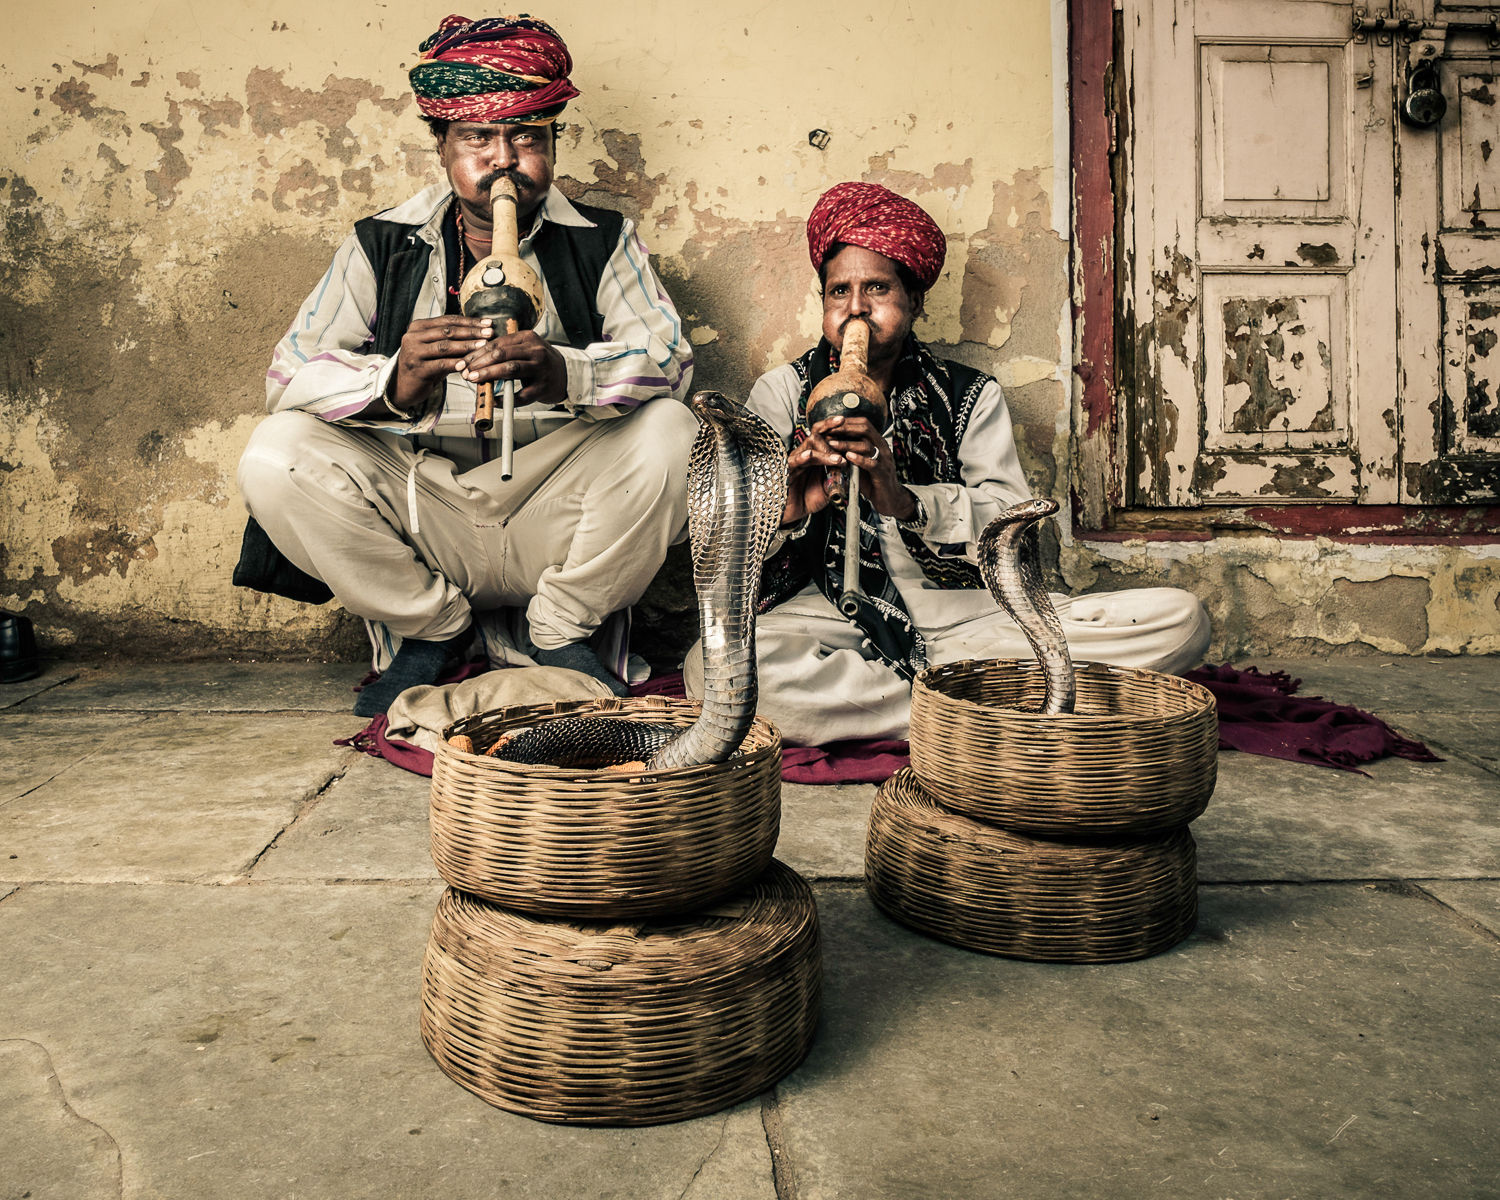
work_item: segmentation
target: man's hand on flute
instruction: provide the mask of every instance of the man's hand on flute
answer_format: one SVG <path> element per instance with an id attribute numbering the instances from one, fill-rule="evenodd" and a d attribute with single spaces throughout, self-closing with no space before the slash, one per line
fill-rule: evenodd
<path id="1" fill-rule="evenodd" d="M 860 490 L 877 513 L 904 520 L 914 514 L 915 506 L 913 494 L 904 487 L 897 476 L 893 452 L 883 435 L 868 418 L 861 416 L 829 418 L 813 427 L 822 432 L 824 442 L 835 455 L 860 468 Z"/>
<path id="2" fill-rule="evenodd" d="M 565 361 L 558 351 L 532 331 L 528 330 L 512 334 L 500 334 L 473 350 L 466 358 L 461 368 L 464 379 L 477 384 L 488 381 L 497 384 L 513 379 L 523 383 L 517 399 L 520 403 L 558 405 L 567 397 L 567 374 Z"/>
<path id="3" fill-rule="evenodd" d="M 389 403 L 398 413 L 409 414 L 424 404 L 433 390 L 446 375 L 464 370 L 465 356 L 486 345 L 493 336 L 492 320 L 456 315 L 414 320 L 403 336 L 389 393 Z"/>
<path id="4" fill-rule="evenodd" d="M 914 510 L 913 496 L 898 480 L 892 450 L 880 431 L 865 417 L 834 416 L 815 423 L 804 440 L 788 454 L 788 499 L 781 524 L 790 525 L 827 507 L 831 501 L 827 491 L 827 468 L 860 467 L 860 488 L 877 512 L 905 520 Z"/>

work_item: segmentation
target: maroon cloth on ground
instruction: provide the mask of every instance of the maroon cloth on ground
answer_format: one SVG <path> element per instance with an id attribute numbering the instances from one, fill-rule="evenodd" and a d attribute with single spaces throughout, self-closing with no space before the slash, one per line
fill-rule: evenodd
<path id="1" fill-rule="evenodd" d="M 414 773 L 430 777 L 433 769 L 434 755 L 418 746 L 386 737 L 388 720 L 385 714 L 379 714 L 363 729 L 349 738 L 335 739 L 334 744 L 351 746 L 371 756 L 381 758 Z M 437 680 L 437 685 L 449 685 L 483 673 L 490 669 L 486 660 L 472 659 L 461 664 Z M 379 673 L 372 670 L 352 689 L 358 691 L 379 677 Z"/>
<path id="2" fill-rule="evenodd" d="M 1320 697 L 1294 696 L 1302 681 L 1279 671 L 1263 673 L 1253 666 L 1240 669 L 1226 664 L 1189 671 L 1184 677 L 1207 688 L 1217 700 L 1220 748 L 1324 766 L 1367 775 L 1355 765 L 1391 755 L 1422 762 L 1443 761 L 1420 742 L 1405 738 L 1376 716 L 1355 707 L 1336 704 Z"/>
<path id="3" fill-rule="evenodd" d="M 387 718 L 385 714 L 379 714 L 362 730 L 348 738 L 336 739 L 334 744 L 350 746 L 373 757 L 382 758 L 396 766 L 417 774 L 430 777 L 433 771 L 434 755 L 418 746 L 403 741 L 391 739 L 386 736 Z"/>
<path id="4" fill-rule="evenodd" d="M 784 782 L 803 784 L 883 783 L 910 763 L 909 742 L 897 740 L 852 740 L 830 743 L 821 747 L 785 746 L 783 752 L 782 778 Z"/>

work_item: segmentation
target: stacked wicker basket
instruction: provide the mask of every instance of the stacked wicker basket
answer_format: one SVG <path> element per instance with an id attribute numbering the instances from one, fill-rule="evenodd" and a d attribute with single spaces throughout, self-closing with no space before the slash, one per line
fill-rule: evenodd
<path id="1" fill-rule="evenodd" d="M 1195 683 L 1153 672 L 1092 665 L 1077 671 L 1077 703 L 1072 715 L 1040 715 L 1044 678 L 1036 661 L 966 660 L 926 670 L 912 690 L 911 765 L 882 787 L 872 810 L 866 850 L 866 884 L 879 907 L 914 929 L 974 949 L 1024 959 L 1061 962 L 1111 962 L 1144 957 L 1167 949 L 1192 931 L 1197 914 L 1195 845 L 1187 827 L 1206 807 L 1216 778 L 1217 722 L 1213 696 Z"/>
<path id="2" fill-rule="evenodd" d="M 421 1023 L 423 1040 L 446 1074 L 494 1105 L 541 1120 L 591 1124 L 653 1124 L 716 1111 L 767 1088 L 804 1058 L 817 1020 L 821 983 L 819 931 L 811 890 L 797 874 L 771 857 L 779 830 L 781 743 L 773 727 L 758 718 L 738 752 L 724 764 L 661 770 L 545 767 L 504 762 L 483 753 L 508 732 L 558 718 L 595 715 L 688 726 L 698 710 L 687 702 L 650 697 L 509 708 L 468 718 L 450 728 L 436 756 L 431 790 L 431 841 L 434 860 L 449 886 L 439 904 L 424 964 Z"/>

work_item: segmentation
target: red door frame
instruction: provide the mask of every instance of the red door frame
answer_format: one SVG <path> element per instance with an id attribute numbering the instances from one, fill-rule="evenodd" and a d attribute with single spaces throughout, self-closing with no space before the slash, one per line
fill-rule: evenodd
<path id="1" fill-rule="evenodd" d="M 1140 538 L 1199 540 L 1236 530 L 1257 530 L 1294 538 L 1330 537 L 1341 541 L 1411 543 L 1446 542 L 1473 544 L 1493 543 L 1500 534 L 1500 505 L 1450 506 L 1362 506 L 1344 503 L 1247 505 L 1198 509 L 1130 509 L 1121 441 L 1126 397 L 1118 378 L 1121 298 L 1117 293 L 1116 171 L 1121 169 L 1129 108 L 1115 97 L 1129 97 L 1129 81 L 1114 79 L 1119 37 L 1113 0 L 1069 0 L 1069 111 L 1072 189 L 1072 256 L 1075 394 L 1079 397 L 1074 435 L 1072 477 L 1074 530 L 1089 541 Z"/>

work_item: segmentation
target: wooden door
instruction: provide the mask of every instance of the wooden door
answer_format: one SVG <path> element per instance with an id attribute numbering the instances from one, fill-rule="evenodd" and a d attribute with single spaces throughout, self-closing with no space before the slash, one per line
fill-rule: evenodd
<path id="1" fill-rule="evenodd" d="M 1439 124 L 1425 128 L 1403 123 L 1398 126 L 1402 287 L 1398 300 L 1403 371 L 1401 500 L 1411 504 L 1459 503 L 1500 497 L 1500 238 L 1500 25 L 1484 26 L 1500 17 L 1496 1 L 1435 5 L 1430 1 L 1420 13 L 1424 28 L 1411 37 L 1398 39 L 1398 67 L 1404 75 L 1423 60 L 1434 60 L 1446 110 Z"/>
<path id="2" fill-rule="evenodd" d="M 1356 36 L 1356 5 L 1315 0 L 1126 0 L 1122 50 L 1131 97 L 1122 247 L 1126 332 L 1133 354 L 1129 481 L 1134 505 L 1165 507 L 1299 503 L 1453 503 L 1492 497 L 1500 446 L 1500 413 L 1487 352 L 1500 328 L 1493 231 L 1500 228 L 1500 159 L 1494 107 L 1485 108 L 1483 74 L 1493 66 L 1486 36 L 1443 39 L 1438 74 L 1451 94 L 1448 117 L 1434 129 L 1408 129 L 1396 117 L 1412 54 L 1421 54 L 1420 29 L 1443 15 L 1430 7 L 1404 28 Z"/>

